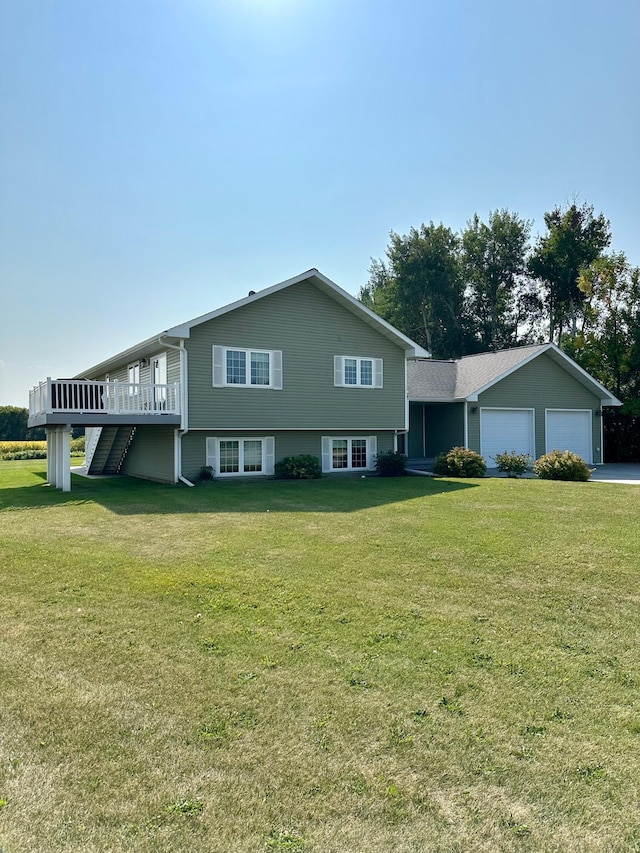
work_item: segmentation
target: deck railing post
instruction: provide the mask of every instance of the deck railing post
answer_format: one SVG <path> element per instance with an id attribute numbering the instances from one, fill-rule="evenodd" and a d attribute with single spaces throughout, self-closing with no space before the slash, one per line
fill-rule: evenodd
<path id="1" fill-rule="evenodd" d="M 119 387 L 119 383 L 116 379 L 113 384 L 114 386 L 114 410 L 116 414 L 120 414 L 120 404 Z"/>
<path id="2" fill-rule="evenodd" d="M 48 415 L 52 413 L 52 382 L 51 377 L 47 377 L 46 384 L 46 392 L 45 407 L 45 411 Z"/>

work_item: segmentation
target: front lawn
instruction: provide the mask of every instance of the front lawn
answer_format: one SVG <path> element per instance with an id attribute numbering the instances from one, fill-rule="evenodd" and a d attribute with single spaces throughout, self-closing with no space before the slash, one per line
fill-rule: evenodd
<path id="1" fill-rule="evenodd" d="M 120 478 L 94 481 L 74 477 L 70 495 L 44 485 L 44 462 L 0 462 L 0 847 L 4 853 L 175 853 L 261 853 L 271 851 L 314 853 L 518 851 L 640 851 L 639 545 L 637 486 L 512 480 L 359 479 L 253 483 L 219 482 L 176 488 Z"/>

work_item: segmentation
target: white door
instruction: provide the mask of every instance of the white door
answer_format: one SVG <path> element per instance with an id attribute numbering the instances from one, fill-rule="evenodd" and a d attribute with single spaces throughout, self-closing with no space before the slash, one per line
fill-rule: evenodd
<path id="1" fill-rule="evenodd" d="M 562 451 L 569 450 L 579 455 L 588 463 L 592 464 L 592 410 L 546 410 L 546 452 L 557 449 Z"/>
<path id="2" fill-rule="evenodd" d="M 165 407 L 167 396 L 166 388 L 167 380 L 167 360 L 166 353 L 162 353 L 152 359 L 153 377 L 154 386 L 164 386 L 154 388 L 154 401 L 156 409 L 161 409 Z"/>
<path id="3" fill-rule="evenodd" d="M 495 456 L 503 452 L 514 452 L 518 454 L 528 454 L 535 459 L 534 422 L 534 411 L 529 409 L 481 409 L 480 418 L 481 446 L 481 453 L 488 467 L 496 467 Z"/>

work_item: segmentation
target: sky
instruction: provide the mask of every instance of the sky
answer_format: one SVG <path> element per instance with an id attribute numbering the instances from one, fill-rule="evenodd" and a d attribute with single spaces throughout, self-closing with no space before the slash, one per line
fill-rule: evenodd
<path id="1" fill-rule="evenodd" d="M 544 232 L 544 212 L 579 199 L 610 218 L 614 249 L 640 265 L 640 4 L 635 0 L 445 0 L 107 0 L 0 0 L 0 405 L 28 406 L 28 390 L 47 377 L 69 377 L 154 334 L 314 267 L 355 296 L 367 280 L 371 258 L 383 258 L 390 231 L 401 233 L 430 220 L 460 230 L 476 212 L 482 217 L 504 207 L 534 222 L 533 235 Z"/>

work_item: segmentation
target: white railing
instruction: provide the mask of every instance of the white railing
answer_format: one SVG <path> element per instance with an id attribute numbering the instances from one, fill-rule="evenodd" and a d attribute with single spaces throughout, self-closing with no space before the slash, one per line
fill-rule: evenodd
<path id="1" fill-rule="evenodd" d="M 163 385 L 148 383 L 128 383 L 115 381 L 63 380 L 53 380 L 49 378 L 30 391 L 29 408 L 30 418 L 39 415 L 58 413 L 81 414 L 133 414 L 137 415 L 156 414 L 180 414 L 180 403 L 179 382 Z"/>

